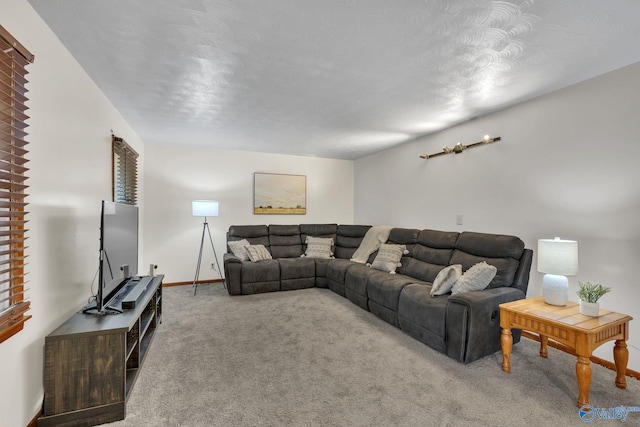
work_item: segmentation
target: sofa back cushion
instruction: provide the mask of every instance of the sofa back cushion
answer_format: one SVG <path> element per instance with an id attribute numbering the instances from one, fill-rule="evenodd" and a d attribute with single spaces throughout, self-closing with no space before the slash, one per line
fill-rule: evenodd
<path id="1" fill-rule="evenodd" d="M 338 225 L 336 239 L 336 244 L 334 254 L 336 258 L 347 259 L 351 258 L 362 241 L 366 233 L 371 226 L 367 225 Z"/>
<path id="2" fill-rule="evenodd" d="M 402 264 L 398 268 L 396 273 L 402 274 L 402 267 L 409 263 L 415 248 L 420 231 L 417 229 L 397 228 L 393 228 L 386 243 L 389 244 L 405 245 L 408 254 L 404 254 L 400 262 Z"/>
<path id="3" fill-rule="evenodd" d="M 398 270 L 399 273 L 424 281 L 432 283 L 436 276 L 444 267 L 448 266 L 455 249 L 455 245 L 459 235 L 457 232 L 448 232 L 426 229 L 419 232 L 416 243 L 410 251 L 409 257 L 402 260 L 402 266 Z"/>
<path id="4" fill-rule="evenodd" d="M 300 229 L 299 225 L 268 225 L 270 250 L 273 258 L 291 258 L 300 257 L 303 253 L 302 244 L 300 234 Z"/>
<path id="5" fill-rule="evenodd" d="M 303 246 L 307 236 L 315 237 L 328 238 L 332 238 L 335 246 L 338 226 L 337 224 L 300 224 L 300 232 L 301 242 Z"/>
<path id="6" fill-rule="evenodd" d="M 303 253 L 306 253 L 307 248 L 305 244 L 307 237 L 311 237 L 328 238 L 332 239 L 332 243 L 331 252 L 334 252 L 335 248 L 338 224 L 300 224 L 300 235 L 302 246 Z"/>
<path id="7" fill-rule="evenodd" d="M 260 244 L 269 249 L 269 242 L 268 227 L 265 225 L 231 225 L 227 234 L 227 241 L 235 241 L 245 239 L 252 245 Z M 227 252 L 232 253 L 232 252 L 227 245 Z"/>
<path id="8" fill-rule="evenodd" d="M 513 236 L 470 232 L 462 232 L 455 243 L 455 249 L 451 257 L 450 264 L 461 264 L 464 271 L 479 262 L 484 261 L 497 268 L 497 273 L 487 288 L 508 287 L 512 286 L 525 246 L 523 241 L 517 237 Z"/>
<path id="9" fill-rule="evenodd" d="M 409 250 L 410 254 L 412 253 L 414 248 L 417 243 L 420 230 L 416 229 L 398 228 L 393 228 L 390 233 L 388 239 L 386 243 L 391 244 L 398 244 L 405 245 L 407 250 Z"/>

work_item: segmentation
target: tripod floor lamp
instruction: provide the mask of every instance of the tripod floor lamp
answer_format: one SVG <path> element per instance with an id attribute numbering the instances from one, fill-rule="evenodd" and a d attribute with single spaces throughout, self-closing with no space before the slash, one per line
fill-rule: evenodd
<path id="1" fill-rule="evenodd" d="M 222 277 L 222 271 L 219 265 L 217 256 L 211 235 L 207 220 L 208 217 L 218 216 L 218 207 L 219 205 L 217 201 L 205 200 L 194 200 L 192 203 L 192 216 L 204 217 L 204 221 L 197 265 L 193 283 L 194 291 L 194 295 L 196 294 L 198 281 L 200 270 L 205 236 L 205 232 L 208 234 L 218 271 L 224 283 L 224 279 Z"/>

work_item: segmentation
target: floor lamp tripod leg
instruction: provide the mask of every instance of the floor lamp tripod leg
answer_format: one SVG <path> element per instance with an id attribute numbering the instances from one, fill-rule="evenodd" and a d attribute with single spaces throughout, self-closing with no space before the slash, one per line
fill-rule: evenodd
<path id="1" fill-rule="evenodd" d="M 197 282 L 199 277 L 203 248 L 205 234 L 205 230 L 206 230 L 208 225 L 205 218 L 205 221 L 203 225 L 203 229 L 202 234 L 200 246 L 198 260 L 195 275 L 193 284 L 194 290 L 194 295 L 196 295 L 197 289 Z"/>

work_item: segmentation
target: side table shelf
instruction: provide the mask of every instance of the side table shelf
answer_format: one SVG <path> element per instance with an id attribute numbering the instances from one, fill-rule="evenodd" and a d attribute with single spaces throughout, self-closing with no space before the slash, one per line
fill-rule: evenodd
<path id="1" fill-rule="evenodd" d="M 92 426 L 124 419 L 126 411 L 126 402 L 137 378 L 156 330 L 162 320 L 162 284 L 163 276 L 159 275 L 153 279 L 139 299 L 135 308 L 116 315 L 94 315 L 78 312 L 45 338 L 44 395 L 43 413 L 38 420 L 37 426 Z"/>

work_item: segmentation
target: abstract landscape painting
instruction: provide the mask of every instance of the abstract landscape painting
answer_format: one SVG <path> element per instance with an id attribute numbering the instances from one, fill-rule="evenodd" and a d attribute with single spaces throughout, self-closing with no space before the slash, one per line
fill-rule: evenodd
<path id="1" fill-rule="evenodd" d="M 269 173 L 260 173 L 256 172 L 254 175 L 254 214 L 287 214 L 302 215 L 306 214 L 306 176 L 302 175 L 273 174 Z"/>

